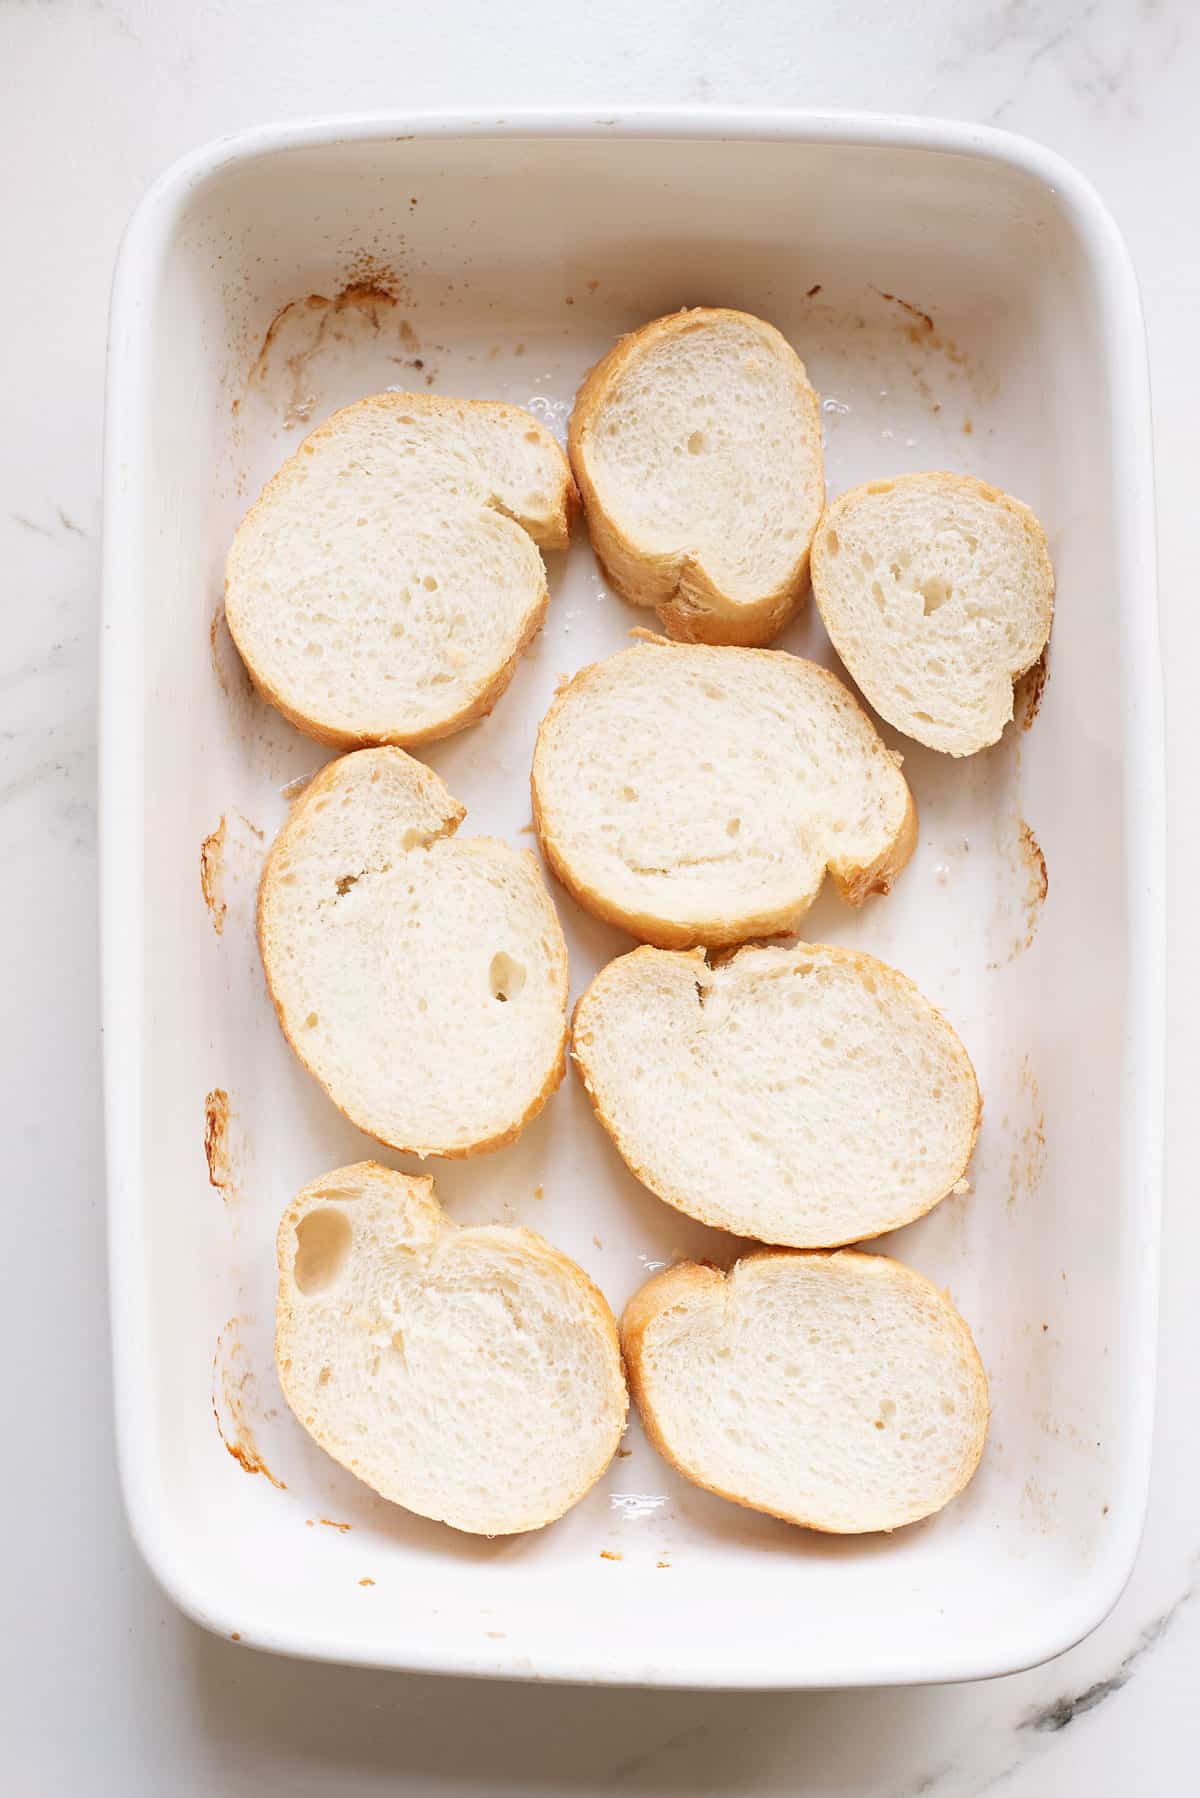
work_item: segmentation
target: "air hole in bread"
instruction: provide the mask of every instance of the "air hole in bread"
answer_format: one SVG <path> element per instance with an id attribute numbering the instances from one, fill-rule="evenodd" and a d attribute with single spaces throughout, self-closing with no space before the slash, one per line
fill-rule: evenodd
<path id="1" fill-rule="evenodd" d="M 881 612 L 885 609 L 885 598 L 882 586 L 878 580 L 872 583 L 871 590 L 871 594 L 874 601 Z"/>
<path id="2" fill-rule="evenodd" d="M 315 1028 L 319 1021 L 318 1014 L 314 1012 L 310 1012 L 307 1016 L 305 1021 L 307 1028 Z"/>
<path id="3" fill-rule="evenodd" d="M 623 800 L 632 802 L 637 800 L 638 796 L 637 790 L 629 785 L 624 785 L 621 789 L 620 795 Z"/>
<path id="4" fill-rule="evenodd" d="M 306 1213 L 296 1228 L 296 1251 L 293 1266 L 293 1273 L 297 1289 L 306 1296 L 327 1292 L 336 1284 L 347 1262 L 352 1241 L 352 1230 L 349 1221 L 340 1210 L 332 1206 L 323 1206 Z"/>
<path id="5" fill-rule="evenodd" d="M 689 454 L 696 455 L 703 453 L 706 448 L 706 439 L 704 433 L 700 431 L 693 431 L 687 439 L 687 447 Z"/>
<path id="6" fill-rule="evenodd" d="M 516 995 L 525 984 L 526 972 L 524 965 L 516 961 L 504 951 L 494 954 L 491 962 L 489 975 L 492 993 L 496 1000 L 503 1003 Z"/>
<path id="7" fill-rule="evenodd" d="M 530 429 L 525 434 L 525 441 L 531 443 L 537 443 L 539 440 L 539 433 L 534 429 Z"/>
<path id="8" fill-rule="evenodd" d="M 437 590 L 439 584 L 436 578 L 431 575 L 426 575 L 423 579 L 422 584 L 425 590 L 432 592 Z"/>
<path id="9" fill-rule="evenodd" d="M 321 1368 L 318 1377 L 318 1386 L 321 1387 L 327 1386 L 332 1377 L 332 1370 L 330 1366 L 326 1365 Z"/>
<path id="10" fill-rule="evenodd" d="M 924 614 L 929 615 L 935 612 L 953 596 L 953 588 L 951 583 L 940 577 L 930 577 L 921 583 L 919 590 L 922 597 Z"/>
<path id="11" fill-rule="evenodd" d="M 840 540 L 836 530 L 830 530 L 826 533 L 824 541 L 826 551 L 832 558 L 840 554 Z"/>
<path id="12" fill-rule="evenodd" d="M 345 896 L 357 882 L 360 876 L 356 874 L 347 874 L 338 878 L 336 882 L 336 889 L 338 897 Z"/>
<path id="13" fill-rule="evenodd" d="M 740 830 L 741 825 L 741 821 L 739 817 L 734 817 L 728 820 L 726 827 L 727 834 L 731 837 L 737 836 Z"/>

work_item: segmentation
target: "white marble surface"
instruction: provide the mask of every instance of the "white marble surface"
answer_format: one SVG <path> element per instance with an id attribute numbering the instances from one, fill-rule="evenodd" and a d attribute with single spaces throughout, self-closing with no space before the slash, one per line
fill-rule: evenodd
<path id="1" fill-rule="evenodd" d="M 505 10 L 478 0 L 382 0 L 339 8 L 313 1 L 0 0 L 0 141 L 6 178 L 1 303 L 7 427 L 0 450 L 4 625 L 0 638 L 0 930 L 7 946 L 5 1296 L 7 1474 L 0 1496 L 6 1562 L 0 1717 L 5 1789 L 23 1794 L 494 1793 L 978 1794 L 1184 1794 L 1197 1790 L 1200 1521 L 1195 1273 L 1200 1234 L 1186 1119 L 1200 1074 L 1200 955 L 1191 915 L 1200 877 L 1193 697 L 1200 643 L 1195 491 L 1200 474 L 1200 366 L 1197 359 L 1200 13 L 1184 0 L 926 0 L 924 5 L 782 0 L 630 0 L 575 9 L 539 0 Z M 122 224 L 150 179 L 183 149 L 263 118 L 354 108 L 678 101 L 890 108 L 994 121 L 1041 138 L 1078 162 L 1106 196 L 1131 244 L 1145 294 L 1155 388 L 1170 785 L 1171 993 L 1162 1365 L 1153 1497 L 1142 1559 L 1118 1609 L 1086 1644 L 1044 1669 L 983 1686 L 797 1697 L 627 1693 L 476 1685 L 316 1668 L 244 1652 L 187 1624 L 153 1586 L 128 1538 L 113 1475 L 108 1377 L 95 934 L 95 667 L 103 357 L 109 277 Z"/>

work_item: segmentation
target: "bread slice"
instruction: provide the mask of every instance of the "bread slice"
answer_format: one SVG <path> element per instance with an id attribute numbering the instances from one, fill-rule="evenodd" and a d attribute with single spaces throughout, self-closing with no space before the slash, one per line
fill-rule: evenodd
<path id="1" fill-rule="evenodd" d="M 886 893 L 916 844 L 916 810 L 895 761 L 856 702 L 832 674 L 808 661 L 778 652 L 673 644 L 658 639 L 640 643 L 576 674 L 557 696 L 539 730 L 532 770 L 533 812 L 544 852 L 555 873 L 583 906 L 658 947 L 715 946 L 793 930 L 818 893 L 828 866 L 843 899 L 858 905 L 872 892 Z"/>
<path id="2" fill-rule="evenodd" d="M 577 1003 L 572 1054 L 599 1117 L 634 1174 L 661 1199 L 702 1222 L 760 1241 L 808 1248 L 840 1245 L 893 1230 L 928 1211 L 959 1182 L 971 1157 L 980 1119 L 980 1097 L 971 1061 L 953 1029 L 907 977 L 865 953 L 820 945 L 746 947 L 712 967 L 701 950 L 674 953 L 641 947 L 604 967 Z"/>
<path id="3" fill-rule="evenodd" d="M 523 650 L 541 626 L 549 597 L 540 549 L 565 548 L 574 489 L 564 455 L 551 435 L 532 415 L 511 406 L 428 395 L 382 393 L 347 406 L 314 430 L 266 487 L 235 535 L 227 561 L 225 606 L 230 631 L 251 675 L 267 699 L 301 730 L 340 749 L 383 743 L 412 745 L 448 735 L 486 715 L 508 684 Z"/>
<path id="4" fill-rule="evenodd" d="M 867 700 L 893 726 L 926 746 L 957 756 L 969 755 L 997 741 L 1013 715 L 1013 681 L 1036 662 L 1048 640 L 1053 613 L 1054 578 L 1043 527 L 1026 505 L 972 477 L 937 472 L 905 475 L 856 487 L 831 503 L 813 544 L 812 576 L 815 599 L 835 648 Z"/>
<path id="5" fill-rule="evenodd" d="M 631 1390 L 648 1434 L 659 1452 L 690 1481 L 722 1497 L 806 1527 L 832 1533 L 886 1532 L 936 1512 L 967 1485 L 981 1458 L 990 1413 L 986 1377 L 969 1331 L 949 1301 L 925 1278 L 892 1259 L 844 1249 L 834 1254 L 766 1249 L 737 1263 L 728 1275 L 713 1267 L 684 1262 L 656 1276 L 635 1294 L 622 1319 L 621 1338 Z"/>
<path id="6" fill-rule="evenodd" d="M 501 1535 L 537 1529 L 561 1516 L 593 1486 L 615 1454 L 628 1407 L 615 1321 L 603 1296 L 574 1262 L 530 1230 L 491 1226 L 460 1229 L 441 1211 L 432 1182 L 364 1161 L 307 1184 L 288 1207 L 279 1226 L 276 1361 L 287 1404 L 320 1447 L 388 1500 L 472 1534 Z"/>
<path id="7" fill-rule="evenodd" d="M 563 934 L 535 857 L 490 837 L 460 841 L 454 834 L 465 813 L 436 774 L 395 747 L 359 751 L 328 764 L 298 799 L 268 856 L 259 893 L 258 928 L 264 971 L 285 1034 L 299 1058 L 353 1123 L 382 1142 L 421 1155 L 461 1156 L 499 1147 L 514 1139 L 562 1079 L 565 1063 L 567 964 Z"/>
<path id="8" fill-rule="evenodd" d="M 749 313 L 698 307 L 656 320 L 620 341 L 589 374 L 577 396 L 569 430 L 569 451 L 595 550 L 614 588 L 635 603 L 656 607 L 666 629 L 682 639 L 721 644 L 763 645 L 779 632 L 806 593 L 811 540 L 825 501 L 819 402 L 799 358 L 778 330 Z"/>

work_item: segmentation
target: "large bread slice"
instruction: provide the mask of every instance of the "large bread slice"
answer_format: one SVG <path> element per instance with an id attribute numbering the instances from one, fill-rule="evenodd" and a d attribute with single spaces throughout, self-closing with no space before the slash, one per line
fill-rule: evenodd
<path id="1" fill-rule="evenodd" d="M 815 664 L 780 652 L 672 644 L 659 640 L 640 643 L 576 674 L 557 696 L 539 730 L 532 770 L 534 817 L 546 857 L 557 875 L 584 907 L 660 947 L 727 944 L 792 930 L 818 894 L 827 866 L 844 900 L 857 905 L 871 892 L 887 892 L 915 846 L 916 813 L 907 784 L 865 714 L 835 677 Z"/>
<path id="2" fill-rule="evenodd" d="M 302 1189 L 279 1225 L 276 1360 L 287 1404 L 322 1449 L 391 1502 L 466 1531 L 494 1536 L 536 1529 L 554 1520 L 579 1500 L 607 1468 L 624 1428 L 627 1406 L 615 1321 L 605 1299 L 576 1264 L 532 1231 L 499 1227 L 459 1228 L 442 1212 L 431 1181 L 364 1162 L 332 1172 Z"/>
<path id="3" fill-rule="evenodd" d="M 572 1052 L 597 1113 L 633 1172 L 660 1198 L 701 1221 L 759 1241 L 802 1247 L 836 1246 L 895 1229 L 927 1211 L 950 1191 L 966 1170 L 978 1129 L 981 1102 L 971 1062 L 953 1029 L 905 976 L 867 954 L 828 946 L 802 945 L 745 948 L 713 967 L 700 950 L 676 953 L 641 947 L 604 967 L 577 1003 Z"/>
<path id="4" fill-rule="evenodd" d="M 268 700 L 302 731 L 341 748 L 383 743 L 414 745 L 450 734 L 487 714 L 512 677 L 517 659 L 542 623 L 549 597 L 540 548 L 565 547 L 573 486 L 565 458 L 553 438 L 532 416 L 511 406 L 423 395 L 383 393 L 336 412 L 308 437 L 268 484 L 236 533 L 227 561 L 225 605 L 230 631 L 253 678 Z"/>
<path id="5" fill-rule="evenodd" d="M 813 544 L 812 586 L 825 626 L 843 662 L 870 703 L 890 724 L 921 743 L 956 756 L 969 755 L 997 741 L 1013 714 L 1013 681 L 1043 653 L 1051 627 L 1055 583 L 1043 529 L 1029 507 L 981 481 L 950 473 L 923 473 L 872 482 L 845 493 L 829 506 Z"/>
<path id="6" fill-rule="evenodd" d="M 465 813 L 436 774 L 395 747 L 359 751 L 329 764 L 297 800 L 268 857 L 259 893 L 258 926 L 264 970 L 283 1030 L 301 1060 L 352 1122 L 384 1143 L 422 1155 L 461 1156 L 509 1143 L 541 1108 L 564 1074 L 567 961 L 561 928 L 534 856 L 493 838 L 458 839 L 454 834 Z"/>
<path id="7" fill-rule="evenodd" d="M 825 500 L 819 403 L 800 360 L 778 330 L 749 313 L 699 307 L 662 318 L 625 337 L 592 370 L 578 393 L 570 425 L 569 449 L 594 548 L 616 590 L 635 603 L 655 606 L 665 626 L 677 637 L 711 643 L 765 645 L 780 631 L 806 593 L 810 545 Z"/>
<path id="8" fill-rule="evenodd" d="M 839 1534 L 890 1530 L 938 1511 L 969 1482 L 982 1455 L 989 1415 L 986 1377 L 967 1327 L 954 1308 L 929 1281 L 892 1259 L 845 1250 L 832 1254 L 767 1249 L 741 1261 L 729 1272 L 685 1262 L 654 1277 L 633 1297 L 622 1319 L 621 1338 L 631 1390 L 652 1443 L 686 1478 L 720 1496 L 813 1529 Z"/>

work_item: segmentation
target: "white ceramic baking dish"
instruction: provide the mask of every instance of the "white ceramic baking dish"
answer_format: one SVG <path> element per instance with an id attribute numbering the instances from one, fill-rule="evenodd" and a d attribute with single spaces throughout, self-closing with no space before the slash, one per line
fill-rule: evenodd
<path id="1" fill-rule="evenodd" d="M 665 1685 L 792 1686 L 943 1680 L 1001 1673 L 1054 1655 L 1098 1623 L 1127 1579 L 1141 1529 L 1151 1436 L 1161 1105 L 1162 794 L 1147 376 L 1136 286 L 1114 224 L 1081 178 L 1039 147 L 995 132 L 912 119 L 698 113 L 491 119 L 384 117 L 278 126 L 212 145 L 168 172 L 143 202 L 122 249 L 112 308 L 107 439 L 102 754 L 104 1012 L 116 1408 L 124 1485 L 135 1537 L 167 1591 L 208 1627 L 273 1650 L 402 1668 Z M 250 695 L 220 618 L 222 555 L 243 508 L 310 421 L 350 398 L 390 385 L 513 399 L 562 427 L 579 376 L 618 333 L 668 309 L 699 302 L 747 307 L 783 327 L 824 395 L 830 489 L 909 467 L 970 469 L 1017 492 L 1046 519 L 1060 583 L 1048 681 L 1035 728 L 964 764 L 903 745 L 922 817 L 919 852 L 892 895 L 854 913 L 823 897 L 805 934 L 865 946 L 910 972 L 957 1024 L 978 1066 L 987 1108 L 970 1189 L 884 1245 L 948 1286 L 975 1331 L 992 1383 L 993 1429 L 980 1476 L 945 1514 L 890 1538 L 823 1539 L 723 1503 L 677 1481 L 631 1426 L 625 1453 L 570 1517 L 541 1534 L 492 1542 L 469 1539 L 385 1505 L 315 1450 L 282 1405 L 272 1366 L 273 1230 L 287 1197 L 315 1174 L 376 1150 L 337 1115 L 284 1047 L 264 992 L 252 930 L 256 873 L 293 783 L 325 758 Z M 434 1170 L 453 1216 L 530 1223 L 579 1259 L 618 1309 L 652 1267 L 684 1252 L 729 1261 L 736 1245 L 659 1205 L 624 1172 L 571 1076 L 519 1143 L 498 1155 Z M 548 625 L 489 721 L 428 753 L 481 829 L 527 843 L 532 735 L 560 674 L 621 645 L 640 616 L 606 593 L 582 531 L 553 573 Z M 626 941 L 559 896 L 576 992 Z M 833 660 L 812 614 L 788 632 L 785 647 Z"/>

